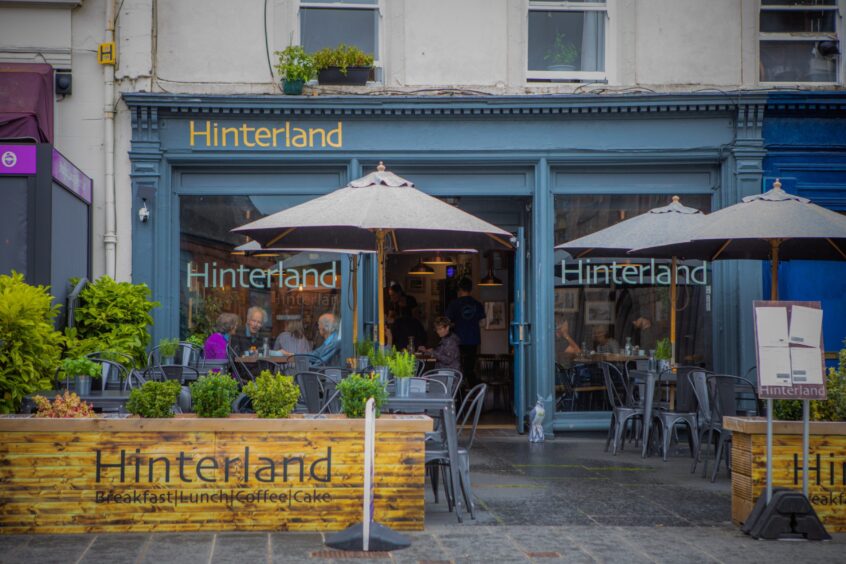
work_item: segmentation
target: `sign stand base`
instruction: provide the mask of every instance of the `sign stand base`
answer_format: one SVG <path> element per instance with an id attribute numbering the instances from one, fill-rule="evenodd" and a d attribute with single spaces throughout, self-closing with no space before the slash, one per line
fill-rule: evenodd
<path id="1" fill-rule="evenodd" d="M 742 527 L 742 531 L 756 539 L 775 540 L 831 540 L 831 536 L 828 534 L 805 495 L 799 492 L 786 488 L 775 488 L 769 504 L 764 495 L 759 497 L 753 510 Z"/>
<path id="2" fill-rule="evenodd" d="M 364 549 L 364 532 L 362 523 L 355 524 L 341 531 L 326 536 L 325 545 L 339 550 L 356 551 L 368 550 L 373 551 L 389 551 L 407 548 L 411 545 L 410 539 L 406 536 L 376 522 L 371 522 L 370 526 L 369 547 Z"/>

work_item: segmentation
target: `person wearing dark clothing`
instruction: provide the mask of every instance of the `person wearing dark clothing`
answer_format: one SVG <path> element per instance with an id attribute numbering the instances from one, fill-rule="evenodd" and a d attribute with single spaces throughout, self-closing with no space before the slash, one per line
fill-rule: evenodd
<path id="1" fill-rule="evenodd" d="M 248 309 L 247 316 L 247 320 L 243 332 L 240 332 L 232 337 L 231 344 L 237 353 L 242 355 L 254 348 L 260 350 L 265 339 L 270 339 L 270 333 L 264 329 L 268 319 L 267 311 L 263 307 L 254 306 Z"/>
<path id="2" fill-rule="evenodd" d="M 394 346 L 399 350 L 406 349 L 413 353 L 420 346 L 426 346 L 426 332 L 421 322 L 412 315 L 411 308 L 400 308 L 400 315 L 391 326 L 392 341 Z"/>
<path id="3" fill-rule="evenodd" d="M 475 375 L 475 365 L 481 340 L 480 323 L 486 317 L 484 308 L 481 303 L 472 297 L 472 281 L 468 278 L 462 278 L 458 284 L 458 297 L 449 304 L 446 311 L 446 315 L 453 324 L 455 333 L 460 341 L 461 361 L 461 369 L 466 383 L 471 388 L 477 383 Z"/>
<path id="4" fill-rule="evenodd" d="M 419 350 L 426 352 L 432 355 L 436 361 L 435 368 L 447 368 L 460 370 L 460 341 L 457 335 L 449 330 L 451 323 L 449 319 L 445 317 L 437 317 L 434 322 L 435 331 L 441 339 L 438 345 L 432 349 L 428 349 L 419 346 Z"/>
<path id="5" fill-rule="evenodd" d="M 406 294 L 400 284 L 392 282 L 388 288 L 388 298 L 390 305 L 400 312 L 406 308 L 412 311 L 418 306 L 417 300 L 412 296 Z"/>

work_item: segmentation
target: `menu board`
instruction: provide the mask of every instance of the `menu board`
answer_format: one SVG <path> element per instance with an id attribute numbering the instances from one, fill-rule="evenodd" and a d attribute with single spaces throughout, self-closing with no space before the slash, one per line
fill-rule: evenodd
<path id="1" fill-rule="evenodd" d="M 822 311 L 819 302 L 773 301 L 754 301 L 754 312 L 759 397 L 774 399 L 822 399 L 826 398 L 824 355 L 822 348 Z"/>

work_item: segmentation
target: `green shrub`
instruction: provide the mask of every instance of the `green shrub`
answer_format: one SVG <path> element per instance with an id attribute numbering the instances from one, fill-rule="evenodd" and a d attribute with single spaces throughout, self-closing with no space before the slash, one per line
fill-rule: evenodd
<path id="1" fill-rule="evenodd" d="M 158 348 L 159 355 L 161 359 L 174 357 L 179 347 L 179 340 L 175 338 L 170 339 L 162 339 L 159 341 Z"/>
<path id="2" fill-rule="evenodd" d="M 280 76 L 289 81 L 297 81 L 301 80 L 306 82 L 312 79 L 315 75 L 317 70 L 313 57 L 305 52 L 301 46 L 295 45 L 291 45 L 283 50 L 274 52 L 278 58 L 278 62 L 275 67 Z"/>
<path id="3" fill-rule="evenodd" d="M 346 75 L 348 67 L 373 67 L 374 57 L 366 54 L 360 49 L 354 46 L 345 45 L 343 43 L 334 48 L 325 48 L 318 51 L 312 55 L 315 65 L 317 71 L 332 67 L 338 67 L 341 73 Z"/>
<path id="4" fill-rule="evenodd" d="M 802 418 L 802 404 L 801 400 L 774 400 L 773 407 L 774 416 L 776 420 L 792 421 L 801 420 Z"/>
<path id="5" fill-rule="evenodd" d="M 42 418 L 80 418 L 97 417 L 92 405 L 81 400 L 77 394 L 66 390 L 63 394 L 56 396 L 52 402 L 48 399 L 37 394 L 33 399 L 37 409 L 36 417 Z"/>
<path id="6" fill-rule="evenodd" d="M 300 395 L 300 389 L 294 382 L 293 377 L 282 375 L 273 375 L 269 370 L 263 370 L 255 381 L 247 383 L 243 390 L 252 402 L 253 409 L 259 418 L 287 418 L 295 407 Z"/>
<path id="7" fill-rule="evenodd" d="M 16 411 L 27 394 L 51 388 L 52 379 L 59 362 L 63 340 L 62 334 L 55 330 L 53 323 L 58 307 L 52 305 L 52 297 L 45 286 L 33 286 L 25 283 L 23 275 L 14 272 L 10 275 L 0 275 L 0 413 L 10 413 Z"/>
<path id="8" fill-rule="evenodd" d="M 395 353 L 388 361 L 388 365 L 395 378 L 408 378 L 414 376 L 416 361 L 415 355 L 406 350 L 405 350 Z"/>
<path id="9" fill-rule="evenodd" d="M 366 339 L 362 341 L 356 341 L 354 344 L 354 348 L 357 356 L 366 356 L 371 357 L 374 351 L 374 344 L 372 340 Z"/>
<path id="10" fill-rule="evenodd" d="M 204 335 L 196 333 L 189 336 L 185 339 L 185 342 L 189 343 L 198 347 L 202 349 L 204 346 L 206 338 L 207 340 L 207 335 Z"/>
<path id="11" fill-rule="evenodd" d="M 375 399 L 375 416 L 379 416 L 381 407 L 387 399 L 388 395 L 384 386 L 375 375 L 364 375 L 353 373 L 337 384 L 341 399 L 341 409 L 348 418 L 362 418 L 365 414 L 366 401 L 371 397 Z"/>
<path id="12" fill-rule="evenodd" d="M 101 375 L 101 370 L 98 364 L 85 357 L 78 357 L 74 358 L 67 358 L 63 360 L 61 364 L 62 370 L 68 377 L 81 376 L 97 377 Z"/>
<path id="13" fill-rule="evenodd" d="M 232 412 L 232 403 L 239 394 L 237 382 L 227 373 L 216 373 L 204 376 L 200 378 L 190 386 L 193 408 L 199 417 L 226 417 Z"/>
<path id="14" fill-rule="evenodd" d="M 846 421 L 846 347 L 839 352 L 839 365 L 837 369 L 833 368 L 829 369 L 826 376 L 826 390 L 827 398 L 823 400 L 810 400 L 809 405 L 810 410 L 809 417 L 810 421 Z M 802 419 L 802 400 L 774 400 L 774 415 L 776 419 L 797 421 Z"/>
<path id="15" fill-rule="evenodd" d="M 91 352 L 106 350 L 116 351 L 129 354 L 139 366 L 145 365 L 146 351 L 150 341 L 148 326 L 152 324 L 151 310 L 160 304 L 149 300 L 150 291 L 146 284 L 133 284 L 126 282 L 116 282 L 106 275 L 85 286 L 80 294 L 75 316 L 75 327 L 66 331 L 68 342 L 68 356 L 83 356 Z"/>
<path id="16" fill-rule="evenodd" d="M 177 402 L 181 389 L 179 382 L 175 380 L 169 380 L 164 382 L 152 381 L 145 382 L 142 387 L 132 390 L 126 407 L 130 413 L 146 418 L 168 418 L 173 416 L 172 406 Z"/>

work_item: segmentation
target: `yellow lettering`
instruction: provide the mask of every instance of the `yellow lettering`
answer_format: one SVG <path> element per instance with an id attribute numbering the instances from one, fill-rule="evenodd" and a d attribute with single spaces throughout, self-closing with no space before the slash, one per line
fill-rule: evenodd
<path id="1" fill-rule="evenodd" d="M 290 148 L 290 122 L 285 121 L 285 132 L 286 142 L 285 146 Z"/>
<path id="2" fill-rule="evenodd" d="M 243 142 L 246 147 L 255 147 L 255 143 L 249 141 L 249 137 L 248 132 L 252 132 L 255 131 L 255 128 L 250 127 L 249 128 L 245 122 L 240 129 L 243 136 Z"/>
<path id="3" fill-rule="evenodd" d="M 286 128 L 273 128 L 273 146 L 276 147 L 279 145 L 278 142 L 278 135 L 282 133 L 286 133 L 286 147 L 287 145 L 287 137 Z"/>
<path id="4" fill-rule="evenodd" d="M 329 146 L 336 148 L 341 148 L 343 144 L 342 137 L 342 122 L 338 122 L 337 128 L 329 131 L 326 137 Z"/>
<path id="5" fill-rule="evenodd" d="M 307 134 L 305 130 L 301 128 L 292 128 L 295 133 L 291 141 L 292 145 L 299 148 L 308 147 L 308 138 Z"/>
<path id="6" fill-rule="evenodd" d="M 227 135 L 231 132 L 234 136 L 234 146 L 239 146 L 239 140 L 238 136 L 239 132 L 239 129 L 234 127 L 223 127 L 222 130 L 222 146 L 227 147 Z"/>
<path id="7" fill-rule="evenodd" d="M 208 146 L 210 145 L 210 122 L 208 121 L 205 122 L 206 127 L 205 131 L 195 131 L 195 123 L 192 119 L 189 123 L 190 133 L 190 146 L 195 146 L 195 136 L 205 136 L 206 140 L 205 145 Z"/>
<path id="8" fill-rule="evenodd" d="M 214 123 L 214 144 L 215 148 L 219 144 L 218 137 L 218 124 Z"/>
<path id="9" fill-rule="evenodd" d="M 325 137 L 326 133 L 324 129 L 320 128 L 309 128 L 309 147 L 314 149 L 315 145 L 314 139 L 317 133 L 320 135 L 320 147 L 326 147 L 326 142 Z"/>
<path id="10" fill-rule="evenodd" d="M 271 133 L 270 129 L 266 128 L 257 128 L 255 136 L 256 142 L 259 146 L 264 147 L 269 147 L 270 145 Z M 274 142 L 275 145 L 275 139 Z"/>

